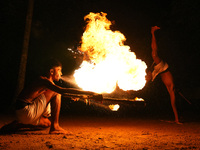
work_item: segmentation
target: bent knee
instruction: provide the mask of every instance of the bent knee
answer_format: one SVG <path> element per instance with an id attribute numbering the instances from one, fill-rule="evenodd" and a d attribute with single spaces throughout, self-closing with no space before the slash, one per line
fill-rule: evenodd
<path id="1" fill-rule="evenodd" d="M 169 84 L 171 85 L 167 86 L 167 89 L 171 92 L 175 92 L 175 89 L 174 84 Z"/>
<path id="2" fill-rule="evenodd" d="M 55 94 L 51 97 L 54 98 L 58 99 L 61 98 L 61 94 L 57 93 L 53 93 Z"/>
<path id="3" fill-rule="evenodd" d="M 61 94 L 57 93 L 54 95 L 58 98 L 61 98 Z"/>

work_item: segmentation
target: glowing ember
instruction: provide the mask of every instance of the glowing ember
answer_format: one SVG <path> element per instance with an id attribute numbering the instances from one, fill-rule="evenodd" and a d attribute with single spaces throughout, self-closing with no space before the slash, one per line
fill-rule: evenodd
<path id="1" fill-rule="evenodd" d="M 109 105 L 109 108 L 113 111 L 118 111 L 118 110 L 120 106 L 117 104 L 113 105 Z"/>
<path id="2" fill-rule="evenodd" d="M 136 97 L 135 96 L 135 101 L 144 101 L 144 99 Z"/>
<path id="3" fill-rule="evenodd" d="M 110 30 L 111 23 L 106 17 L 107 13 L 91 13 L 83 18 L 87 21 L 87 25 L 82 37 L 82 43 L 80 49 L 84 54 L 84 60 L 80 67 L 80 69 L 76 70 L 74 75 L 76 82 L 81 89 L 86 90 L 93 91 L 99 93 L 109 93 L 113 92 L 118 84 L 119 88 L 125 91 L 128 90 L 139 90 L 143 88 L 146 82 L 145 77 L 146 73 L 145 71 L 147 67 L 145 63 L 141 60 L 137 59 L 135 53 L 130 51 L 130 47 L 122 43 L 126 40 L 124 35 L 118 31 L 114 31 Z"/>

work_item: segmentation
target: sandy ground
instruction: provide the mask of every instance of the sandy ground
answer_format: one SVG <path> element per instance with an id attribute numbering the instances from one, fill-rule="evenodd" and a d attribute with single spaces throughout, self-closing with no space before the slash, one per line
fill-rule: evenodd
<path id="1" fill-rule="evenodd" d="M 0 135 L 0 149 L 7 150 L 40 149 L 53 149 L 57 150 L 68 149 L 141 149 L 145 150 L 150 149 L 194 149 L 200 149 L 200 122 L 198 121 L 185 122 L 183 125 L 178 125 L 173 123 L 169 123 L 158 119 L 154 119 L 127 117 L 115 117 L 111 116 L 107 117 L 96 117 L 92 116 L 88 117 L 84 116 L 68 116 L 62 115 L 60 118 L 60 123 L 63 128 L 72 132 L 72 135 L 52 135 L 48 134 L 49 129 L 34 131 L 25 131 L 7 135 Z M 13 118 L 9 116 L 1 116 L 0 127 L 4 125 L 5 122 L 10 122 Z"/>

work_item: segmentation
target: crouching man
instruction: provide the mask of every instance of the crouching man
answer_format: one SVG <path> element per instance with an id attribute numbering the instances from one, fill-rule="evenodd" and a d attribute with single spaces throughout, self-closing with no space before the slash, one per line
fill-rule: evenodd
<path id="1" fill-rule="evenodd" d="M 84 91 L 72 88 L 63 88 L 59 86 L 55 85 L 54 81 L 58 81 L 61 77 L 62 73 L 62 66 L 60 62 L 54 59 L 50 59 L 46 64 L 44 69 L 46 73 L 42 76 L 41 76 L 34 82 L 30 85 L 22 90 L 18 97 L 16 101 L 16 120 L 11 123 L 6 125 L 1 128 L 1 131 L 15 131 L 21 128 L 28 127 L 28 126 L 35 127 L 50 127 L 49 134 L 69 134 L 69 132 L 60 127 L 59 122 L 59 118 L 61 103 L 61 95 L 66 93 L 75 94 L 85 94 L 91 97 L 95 97 L 101 99 L 102 99 L 102 95 L 96 94 L 93 92 L 88 91 Z M 47 118 L 51 115 L 51 121 Z"/>

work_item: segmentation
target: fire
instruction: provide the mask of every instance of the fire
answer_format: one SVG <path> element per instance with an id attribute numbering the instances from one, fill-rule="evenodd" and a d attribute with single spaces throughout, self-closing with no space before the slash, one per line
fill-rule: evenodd
<path id="1" fill-rule="evenodd" d="M 117 104 L 113 105 L 109 105 L 109 108 L 113 111 L 118 111 L 118 110 L 120 106 Z"/>
<path id="2" fill-rule="evenodd" d="M 135 101 L 144 101 L 144 99 L 142 98 L 135 97 Z"/>
<path id="3" fill-rule="evenodd" d="M 141 60 L 137 59 L 135 53 L 130 51 L 130 46 L 124 45 L 125 37 L 121 32 L 117 31 L 113 31 L 110 29 L 111 23 L 106 17 L 107 14 L 102 12 L 100 13 L 91 13 L 85 16 L 84 18 L 87 22 L 86 28 L 83 34 L 80 49 L 84 54 L 84 60 L 81 65 L 79 69 L 75 71 L 74 75 L 77 85 L 84 90 L 93 91 L 99 93 L 110 93 L 114 91 L 118 84 L 119 88 L 125 91 L 128 90 L 139 90 L 143 88 L 146 82 L 145 77 L 146 73 L 145 71 L 147 67 L 145 63 Z"/>

